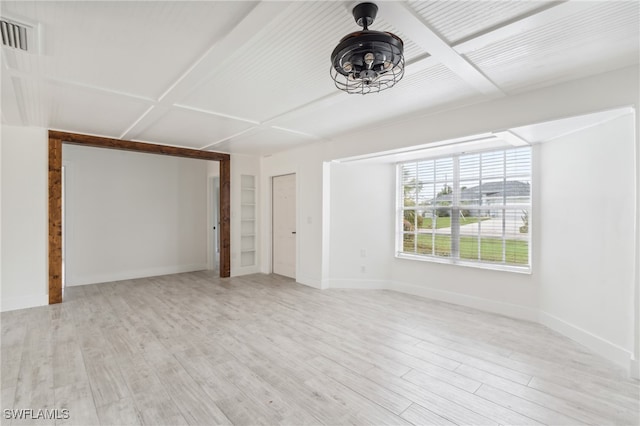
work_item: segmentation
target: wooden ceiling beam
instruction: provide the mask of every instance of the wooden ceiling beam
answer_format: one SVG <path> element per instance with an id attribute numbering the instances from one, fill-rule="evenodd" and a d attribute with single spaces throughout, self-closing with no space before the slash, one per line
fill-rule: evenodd
<path id="1" fill-rule="evenodd" d="M 171 146 L 109 138 L 51 130 L 49 130 L 49 139 L 57 139 L 69 144 L 74 144 L 93 147 L 122 150 L 188 158 L 197 159 L 219 161 L 226 161 L 230 158 L 229 154 Z"/>

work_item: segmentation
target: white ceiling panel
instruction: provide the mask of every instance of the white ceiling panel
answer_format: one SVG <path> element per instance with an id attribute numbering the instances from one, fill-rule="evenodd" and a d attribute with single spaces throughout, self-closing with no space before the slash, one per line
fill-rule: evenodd
<path id="1" fill-rule="evenodd" d="M 98 92 L 85 88 L 50 82 L 47 86 L 44 98 L 38 101 L 30 101 L 29 105 L 36 106 L 35 110 L 46 107 L 45 111 L 40 114 L 46 115 L 48 123 L 40 125 L 51 128 L 80 133 L 87 133 L 117 138 L 131 123 L 131 117 L 135 117 L 141 114 L 149 107 L 149 103 L 135 98 L 126 98 L 107 92 Z"/>
<path id="2" fill-rule="evenodd" d="M 186 105 L 258 121 L 263 121 L 271 117 L 290 110 L 309 101 L 327 94 L 335 89 L 329 75 L 330 56 L 331 50 L 341 37 L 356 26 L 343 5 L 338 2 L 300 2 L 292 5 L 255 35 L 253 39 L 239 50 L 210 81 L 182 102 Z"/>
<path id="3" fill-rule="evenodd" d="M 330 136 L 368 124 L 403 116 L 412 111 L 418 111 L 459 101 L 464 99 L 468 101 L 477 97 L 477 92 L 455 74 L 442 65 L 435 65 L 414 74 L 407 76 L 392 89 L 369 95 L 358 95 L 340 94 L 336 96 L 334 104 L 322 109 L 313 111 L 290 120 L 283 119 L 281 126 L 325 137 Z"/>
<path id="4" fill-rule="evenodd" d="M 225 152 L 233 154 L 242 154 L 263 156 L 268 155 L 309 144 L 318 141 L 318 139 L 273 128 L 261 128 L 246 133 L 210 147 L 209 150 L 219 152 Z"/>
<path id="5" fill-rule="evenodd" d="M 94 1 L 42 2 L 23 1 L 11 2 L 2 2 L 2 15 L 19 17 L 24 16 L 40 24 L 42 31 L 42 53 L 52 59 L 44 71 L 46 76 L 153 98 L 159 97 L 167 87 L 182 75 L 192 63 L 241 19 L 255 4 L 250 2 L 147 2 L 143 1 L 109 2 Z"/>
<path id="6" fill-rule="evenodd" d="M 409 5 L 423 20 L 429 27 L 440 35 L 451 45 L 469 37 L 505 23 L 534 11 L 539 10 L 559 2 L 518 0 L 484 1 L 471 0 L 467 1 L 451 1 L 433 0 L 431 1 L 410 1 Z"/>
<path id="7" fill-rule="evenodd" d="M 348 95 L 335 88 L 329 72 L 331 51 L 346 34 L 359 30 L 350 11 L 358 2 L 326 1 L 55 1 L 1 1 L 2 16 L 34 26 L 42 41 L 34 53 L 22 53 L 2 46 L 2 123 L 50 127 L 62 130 L 198 148 L 224 149 L 245 154 L 266 155 L 361 128 L 488 100 L 639 63 L 640 59 L 640 4 L 637 0 L 621 1 L 454 0 L 378 2 L 379 14 L 371 29 L 396 33 L 405 41 L 406 75 L 393 89 L 370 95 Z"/>
<path id="8" fill-rule="evenodd" d="M 158 142 L 163 144 L 187 147 L 199 149 L 254 127 L 253 124 L 224 117 L 178 108 L 172 108 L 151 126 L 137 136 L 137 140 Z"/>
<path id="9" fill-rule="evenodd" d="M 504 40 L 498 41 L 467 55 L 468 59 L 505 91 L 512 93 L 549 85 L 565 80 L 607 71 L 638 63 L 640 47 L 640 18 L 639 11 L 640 3 L 628 1 L 609 1 L 605 2 L 578 2 L 570 4 L 575 7 L 575 13 Z"/>
<path id="10" fill-rule="evenodd" d="M 185 105 L 262 122 L 268 119 L 301 106 L 336 90 L 329 75 L 331 52 L 343 36 L 359 29 L 349 11 L 342 2 L 298 2 L 291 5 L 276 19 L 259 31 L 253 39 L 239 50 L 209 82 L 181 102 Z M 409 40 L 405 40 L 409 57 L 420 53 L 419 48 Z M 375 22 L 371 29 L 390 30 L 389 25 L 376 26 Z"/>

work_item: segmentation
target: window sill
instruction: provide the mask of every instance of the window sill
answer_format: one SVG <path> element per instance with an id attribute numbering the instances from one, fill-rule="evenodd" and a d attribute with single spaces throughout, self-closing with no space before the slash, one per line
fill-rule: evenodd
<path id="1" fill-rule="evenodd" d="M 419 255 L 408 254 L 408 253 L 397 252 L 395 256 L 397 259 L 412 260 L 425 262 L 445 264 L 459 266 L 490 270 L 516 273 L 529 275 L 532 274 L 531 266 L 515 266 L 498 264 L 494 264 L 474 262 L 456 259 L 445 258 L 433 256 Z"/>

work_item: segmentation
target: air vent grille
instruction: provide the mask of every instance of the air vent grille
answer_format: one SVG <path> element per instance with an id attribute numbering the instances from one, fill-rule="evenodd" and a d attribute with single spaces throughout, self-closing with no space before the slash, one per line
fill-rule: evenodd
<path id="1" fill-rule="evenodd" d="M 4 46 L 25 51 L 28 51 L 28 47 L 27 34 L 28 34 L 27 27 L 3 19 L 0 20 L 2 41 L 3 45 Z"/>

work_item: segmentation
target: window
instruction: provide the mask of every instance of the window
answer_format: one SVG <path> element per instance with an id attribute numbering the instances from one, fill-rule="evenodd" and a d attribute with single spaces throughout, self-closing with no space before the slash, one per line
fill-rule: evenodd
<path id="1" fill-rule="evenodd" d="M 399 199 L 397 257 L 416 258 L 502 269 L 529 271 L 530 265 L 531 160 L 531 147 L 524 147 L 497 151 L 455 155 L 449 157 L 407 162 L 398 165 Z"/>

